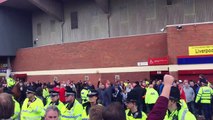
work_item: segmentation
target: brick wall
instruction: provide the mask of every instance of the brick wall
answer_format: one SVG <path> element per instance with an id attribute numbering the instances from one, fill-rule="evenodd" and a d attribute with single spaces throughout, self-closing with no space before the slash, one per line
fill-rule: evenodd
<path id="1" fill-rule="evenodd" d="M 31 48 L 23 49 L 18 50 L 14 64 L 14 71 L 27 71 L 42 70 L 75 69 L 89 68 L 108 67 L 116 67 L 133 66 L 137 66 L 137 62 L 143 61 L 147 61 L 149 57 L 161 57 L 167 55 L 166 42 L 166 34 L 152 34 L 154 35 L 135 36 L 129 37 L 115 38 L 109 39 L 97 40 L 86 42 L 73 43 L 69 43 L 57 45 L 53 45 L 35 48 Z"/>
<path id="2" fill-rule="evenodd" d="M 113 83 L 115 79 L 115 75 L 119 75 L 121 81 L 130 80 L 130 82 L 138 81 L 143 80 L 150 77 L 149 74 L 149 72 L 135 72 L 133 73 L 115 73 L 99 74 L 89 74 L 73 75 L 44 75 L 32 76 L 28 76 L 27 79 L 30 82 L 34 81 L 47 82 L 53 82 L 54 77 L 57 77 L 59 81 L 63 82 L 61 83 L 68 81 L 66 80 L 70 80 L 74 82 L 78 82 L 79 80 L 83 81 L 85 80 L 85 76 L 88 76 L 90 81 L 95 85 L 97 85 L 98 81 L 99 80 L 100 80 L 104 83 L 108 80 L 112 82 Z"/>
<path id="3" fill-rule="evenodd" d="M 184 25 L 181 30 L 177 30 L 175 25 L 167 28 L 167 33 L 155 34 L 136 36 L 123 37 L 90 41 L 86 42 L 70 43 L 55 45 L 51 45 L 42 47 L 22 49 L 18 50 L 14 64 L 14 71 L 24 71 L 47 70 L 72 69 L 92 68 L 117 67 L 137 66 L 137 62 L 146 61 L 150 58 L 156 57 L 169 56 L 170 60 L 170 64 L 176 64 L 177 56 L 188 56 L 188 46 L 213 45 L 213 24 L 198 24 L 196 25 Z M 132 81 L 141 80 L 139 79 L 149 78 L 149 73 L 120 73 L 121 80 L 129 79 Z M 115 73 L 113 74 L 90 74 L 89 76 L 96 86 L 96 83 L 100 77 L 103 81 L 108 80 L 113 81 Z M 75 81 L 84 79 L 84 75 L 62 75 L 58 77 L 63 81 L 70 79 Z M 29 76 L 28 80 L 32 81 L 39 80 L 50 81 L 54 76 Z M 178 73 L 176 72 L 169 73 L 173 75 L 178 79 Z"/>
<path id="4" fill-rule="evenodd" d="M 43 75 L 33 76 L 29 76 L 27 77 L 27 81 L 31 82 L 33 81 L 48 82 L 53 82 L 54 77 L 57 77 L 58 79 L 61 83 L 65 82 L 65 84 L 67 80 L 73 81 L 75 83 L 81 80 L 82 81 L 84 81 L 85 75 L 83 74 L 81 75 Z M 97 85 L 98 81 L 100 77 L 100 74 L 91 74 L 86 76 L 89 76 L 89 80 L 95 85 Z"/>
<path id="5" fill-rule="evenodd" d="M 176 27 L 176 26 L 167 28 L 167 37 L 168 51 L 168 55 L 170 58 L 171 65 L 172 64 L 176 64 L 177 62 L 177 56 L 184 56 L 189 55 L 188 52 L 188 47 L 191 46 L 211 45 L 213 45 L 213 24 L 198 24 L 196 25 L 189 25 L 183 26 L 181 30 L 177 30 Z"/>

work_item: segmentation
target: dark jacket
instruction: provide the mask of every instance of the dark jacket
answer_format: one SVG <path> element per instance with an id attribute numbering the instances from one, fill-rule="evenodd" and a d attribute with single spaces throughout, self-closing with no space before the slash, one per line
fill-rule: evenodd
<path id="1" fill-rule="evenodd" d="M 139 108 L 141 105 L 144 101 L 145 100 L 141 98 L 146 94 L 146 89 L 143 88 L 139 85 L 137 85 L 131 90 L 137 93 L 135 94 L 139 95 L 137 97 L 138 99 L 137 102 Z"/>

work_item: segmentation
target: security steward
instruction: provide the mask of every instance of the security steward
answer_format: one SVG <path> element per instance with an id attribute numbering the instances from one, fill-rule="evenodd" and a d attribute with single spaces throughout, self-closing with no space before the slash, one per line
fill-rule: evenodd
<path id="1" fill-rule="evenodd" d="M 145 120 L 147 119 L 147 115 L 142 111 L 141 111 L 137 105 L 137 99 L 138 101 L 137 93 L 134 91 L 130 91 L 127 95 L 126 104 L 127 110 L 125 111 L 126 115 L 126 120 Z"/>
<path id="2" fill-rule="evenodd" d="M 89 102 L 84 103 L 83 106 L 82 120 L 88 120 L 89 118 L 89 111 L 91 107 L 98 104 L 99 105 L 102 105 L 97 103 L 99 102 L 97 102 L 98 100 L 98 91 L 93 89 L 91 89 L 87 96 L 89 97 Z"/>
<path id="3" fill-rule="evenodd" d="M 72 88 L 67 88 L 65 94 L 65 98 L 67 103 L 61 110 L 61 120 L 82 120 L 82 118 L 83 106 L 75 99 L 76 95 L 76 92 L 71 89 Z"/>
<path id="4" fill-rule="evenodd" d="M 89 101 L 87 94 L 88 96 L 89 90 L 87 85 L 84 85 L 83 89 L 81 91 L 81 103 L 83 104 L 87 102 L 88 102 L 88 99 Z"/>
<path id="5" fill-rule="evenodd" d="M 182 102 L 180 102 L 180 92 L 178 88 L 176 87 L 171 87 L 170 95 L 169 100 L 168 106 L 168 110 L 164 119 L 165 120 L 196 120 L 195 116 L 183 105 L 182 106 Z"/>
<path id="6" fill-rule="evenodd" d="M 61 110 L 64 106 L 64 105 L 59 99 L 59 92 L 52 89 L 51 91 L 50 89 L 50 92 L 51 102 L 47 104 L 44 108 L 46 109 L 50 106 L 54 105 L 58 107 L 57 108 L 59 109 L 60 112 Z"/>
<path id="7" fill-rule="evenodd" d="M 196 97 L 195 103 L 201 102 L 200 103 L 204 112 L 205 120 L 211 120 L 212 113 L 211 108 L 211 101 L 213 94 L 213 89 L 212 89 L 209 87 L 208 87 L 207 83 L 208 85 L 207 81 L 205 81 L 201 82 L 202 86 L 201 86 Z"/>
<path id="8" fill-rule="evenodd" d="M 44 115 L 44 110 L 43 112 L 44 106 L 42 100 L 36 97 L 35 94 L 36 91 L 35 88 L 32 87 L 28 87 L 26 92 L 27 96 L 27 97 L 24 101 L 22 107 L 20 117 L 21 119 L 19 120 L 41 120 Z"/>

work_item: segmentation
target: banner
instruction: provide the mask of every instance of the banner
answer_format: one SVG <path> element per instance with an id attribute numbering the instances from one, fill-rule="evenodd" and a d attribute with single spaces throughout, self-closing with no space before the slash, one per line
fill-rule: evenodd
<path id="1" fill-rule="evenodd" d="M 149 58 L 148 63 L 148 65 L 168 65 L 169 63 L 169 58 L 167 57 L 163 57 L 159 58 Z"/>
<path id="2" fill-rule="evenodd" d="M 190 56 L 191 55 L 213 55 L 213 45 L 208 45 L 206 46 L 189 46 L 188 51 Z"/>

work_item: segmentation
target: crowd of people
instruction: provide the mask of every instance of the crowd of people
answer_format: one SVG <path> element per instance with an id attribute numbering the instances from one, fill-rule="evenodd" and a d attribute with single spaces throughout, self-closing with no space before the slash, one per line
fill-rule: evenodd
<path id="1" fill-rule="evenodd" d="M 212 120 L 213 101 L 212 99 L 213 93 L 213 87 L 203 75 L 199 75 L 199 80 L 196 82 L 192 80 L 175 80 L 171 75 L 165 75 L 163 80 L 152 80 L 150 81 L 146 80 L 131 82 L 129 80 L 123 81 L 114 81 L 112 84 L 109 80 L 104 83 L 99 79 L 97 86 L 95 86 L 89 81 L 80 81 L 76 83 L 69 80 L 65 82 L 60 82 L 60 80 L 54 78 L 53 82 L 46 83 L 36 82 L 27 82 L 19 81 L 20 87 L 20 94 L 19 98 L 11 97 L 15 95 L 12 90 L 16 82 L 13 78 L 9 77 L 0 85 L 5 93 L 0 93 L 0 119 L 27 120 L 60 120 L 117 120 L 171 120 L 195 120 L 203 116 L 207 120 Z"/>

